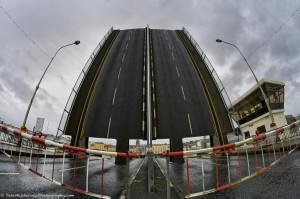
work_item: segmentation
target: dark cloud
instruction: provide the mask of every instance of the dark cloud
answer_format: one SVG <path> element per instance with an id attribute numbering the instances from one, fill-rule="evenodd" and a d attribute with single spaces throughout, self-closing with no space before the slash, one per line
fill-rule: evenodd
<path id="1" fill-rule="evenodd" d="M 233 0 L 224 1 L 218 0 L 211 1 L 159 0 L 90 1 L 73 0 L 69 1 L 52 0 L 42 1 L 27 0 L 26 2 L 12 1 L 1 1 L 1 4 L 30 37 L 52 57 L 59 47 L 79 39 L 82 44 L 63 49 L 56 57 L 44 78 L 33 105 L 28 120 L 29 127 L 33 126 L 37 116 L 44 116 L 49 123 L 49 132 L 55 132 L 59 122 L 62 111 L 79 74 L 95 47 L 111 26 L 118 29 L 138 28 L 145 27 L 148 22 L 151 28 L 179 29 L 183 26 L 187 28 L 202 48 L 219 74 L 221 79 L 226 87 L 232 101 L 256 84 L 246 64 L 234 47 L 223 44 L 216 43 L 215 39 L 219 38 L 236 44 L 247 58 L 249 63 L 259 78 L 267 78 L 286 82 L 286 114 L 300 114 L 300 106 L 295 96 L 300 96 L 299 85 L 299 75 L 300 33 L 299 12 L 271 39 L 252 55 L 247 57 L 270 36 L 291 14 L 298 7 L 299 2 L 291 0 L 283 1 L 278 0 L 264 1 L 259 0 L 249 1 L 243 0 L 239 1 Z M 1 107 L 0 115 L 7 114 L 12 123 L 21 124 L 23 115 L 19 112 L 25 113 L 29 101 L 38 81 L 50 60 L 47 56 L 23 35 L 0 9 L 0 43 L 1 47 L 0 58 L 0 92 L 6 92 L 0 100 L 1 104 L 8 104 L 2 100 L 14 99 L 9 103 L 16 103 L 15 107 Z"/>

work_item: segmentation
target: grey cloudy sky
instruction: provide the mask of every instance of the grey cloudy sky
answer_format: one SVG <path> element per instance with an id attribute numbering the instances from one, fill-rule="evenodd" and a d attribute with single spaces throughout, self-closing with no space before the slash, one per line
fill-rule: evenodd
<path id="1" fill-rule="evenodd" d="M 214 39 L 219 38 L 236 44 L 247 57 L 251 54 L 253 50 L 278 29 L 283 22 L 300 6 L 300 1 L 292 0 L 283 1 L 279 0 L 253 0 L 249 1 L 217 0 L 206 1 L 189 0 L 151 0 L 125 0 L 119 1 L 105 0 L 91 0 L 87 1 L 77 0 L 28 0 L 24 1 L 10 0 L 0 0 L 2 6 L 33 40 L 51 56 L 60 46 L 80 40 L 82 44 L 63 49 L 54 60 L 40 87 L 28 118 L 27 126 L 32 129 L 35 123 L 36 117 L 46 117 L 44 133 L 49 122 L 48 133 L 56 133 L 60 118 L 72 88 L 80 72 L 94 49 L 111 26 L 117 29 L 144 28 L 148 22 L 151 28 L 172 29 L 181 29 L 183 25 L 190 32 L 207 55 L 223 82 L 232 101 L 236 99 L 255 84 L 250 72 L 238 53 L 233 47 L 223 44 L 216 43 Z M 7 122 L 17 126 L 21 126 L 31 96 L 37 83 L 50 59 L 26 38 L 0 8 L 0 116 Z M 266 78 L 284 82 L 286 84 L 285 91 L 285 106 L 286 114 L 298 115 L 300 111 L 299 99 L 300 95 L 300 72 L 299 68 L 300 58 L 300 11 L 298 11 L 292 19 L 269 41 L 248 59 L 259 79 Z"/>

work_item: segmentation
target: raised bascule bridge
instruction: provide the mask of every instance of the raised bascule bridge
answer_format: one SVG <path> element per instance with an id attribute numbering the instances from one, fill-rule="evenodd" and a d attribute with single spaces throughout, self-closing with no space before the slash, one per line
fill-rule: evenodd
<path id="1" fill-rule="evenodd" d="M 111 28 L 97 46 L 80 73 L 66 105 L 58 128 L 57 137 L 68 135 L 72 137 L 71 146 L 59 143 L 58 138 L 54 141 L 26 133 L 0 123 L 0 173 L 7 169 L 14 168 L 23 175 L 1 181 L 3 189 L 10 189 L 17 178 L 19 190 L 25 187 L 25 192 L 31 194 L 33 189 L 46 192 L 53 190 L 66 193 L 70 190 L 76 197 L 119 198 L 185 198 L 200 197 L 208 193 L 212 197 L 234 198 L 243 195 L 251 189 L 257 196 L 260 187 L 264 195 L 266 188 L 261 185 L 262 180 L 271 191 L 278 192 L 282 185 L 290 183 L 295 187 L 291 179 L 286 183 L 277 183 L 288 174 L 294 179 L 296 175 L 290 172 L 284 173 L 281 166 L 271 178 L 266 178 L 271 174 L 258 176 L 260 183 L 255 182 L 241 183 L 267 170 L 298 149 L 300 141 L 300 120 L 287 125 L 284 119 L 284 83 L 263 79 L 238 100 L 231 103 L 222 82 L 203 51 L 185 28 L 181 30 L 168 30 L 152 29 L 148 28 L 121 30 Z M 182 138 L 210 135 L 211 146 L 195 150 L 183 149 Z M 88 143 L 90 137 L 95 138 L 112 138 L 117 140 L 116 151 L 96 150 L 89 148 Z M 140 139 L 147 140 L 147 154 L 129 152 L 129 139 Z M 154 139 L 170 139 L 170 150 L 159 154 L 154 154 L 152 144 Z M 227 134 L 232 133 L 235 121 L 242 131 L 244 140 L 228 144 Z M 297 164 L 297 151 L 287 161 L 289 165 L 287 169 Z M 270 126 L 272 114 L 279 126 Z M 49 184 L 39 180 L 37 176 L 56 186 L 51 189 Z M 31 186 L 29 178 L 38 184 L 38 188 Z M 240 183 L 234 190 L 230 189 L 222 190 Z M 18 163 L 17 167 L 10 166 L 13 162 Z M 261 134 L 255 135 L 255 130 L 260 130 Z M 263 96 L 261 90 L 265 91 L 267 95 Z M 270 112 L 266 105 L 270 103 Z M 61 190 L 57 185 L 66 188 Z M 25 176 L 26 180 L 18 180 Z M 7 161 L 8 157 L 14 161 Z"/>
<path id="2" fill-rule="evenodd" d="M 146 28 L 139 29 L 116 30 L 110 30 L 100 48 L 92 54 L 87 67 L 82 75 L 80 85 L 75 85 L 76 91 L 69 100 L 70 108 L 64 117 L 65 125 L 60 125 L 61 132 L 72 137 L 71 145 L 76 146 L 87 147 L 88 137 L 107 138 L 113 138 L 117 140 L 116 151 L 127 152 L 129 148 L 129 139 L 147 139 L 147 126 L 151 126 L 151 139 L 170 139 L 170 151 L 181 151 L 183 147 L 181 138 L 210 135 L 215 145 L 227 144 L 226 134 L 233 131 L 232 126 L 222 92 L 222 85 L 216 83 L 221 83 L 215 73 L 211 71 L 204 57 L 200 55 L 190 39 L 186 30 L 171 30 L 149 29 L 149 50 L 147 46 Z M 150 92 L 147 92 L 147 82 L 149 80 Z M 147 67 L 147 57 L 149 53 L 149 67 Z M 183 158 L 178 158 L 175 162 L 182 162 Z M 146 106 L 149 98 L 151 106 Z M 126 162 L 118 159 L 117 163 Z M 150 115 L 146 110 L 151 109 Z M 151 119 L 147 120 L 148 114 Z M 149 71 L 149 77 L 146 76 Z"/>

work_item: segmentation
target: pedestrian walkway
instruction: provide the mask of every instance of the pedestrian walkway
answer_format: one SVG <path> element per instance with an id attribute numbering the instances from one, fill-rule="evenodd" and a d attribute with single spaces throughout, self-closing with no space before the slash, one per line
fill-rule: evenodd
<path id="1" fill-rule="evenodd" d="M 152 198 L 161 199 L 166 199 L 167 197 L 167 184 L 165 176 L 164 176 L 156 162 L 154 162 L 154 174 L 155 178 L 154 183 L 154 194 L 149 194 L 148 191 L 148 177 L 147 179 L 148 173 L 148 163 L 146 158 L 140 170 L 136 176 L 133 180 L 130 189 L 130 198 L 133 199 L 154 199 Z M 179 198 L 173 187 L 171 187 L 171 199 L 175 199 Z"/>

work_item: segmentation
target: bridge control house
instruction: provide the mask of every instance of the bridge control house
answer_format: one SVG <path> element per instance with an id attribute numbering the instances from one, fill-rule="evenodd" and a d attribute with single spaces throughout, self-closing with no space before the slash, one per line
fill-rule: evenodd
<path id="1" fill-rule="evenodd" d="M 235 122 L 239 122 L 243 139 L 247 139 L 248 138 L 256 135 L 257 129 L 261 133 L 271 130 L 271 125 L 272 121 L 269 115 L 268 109 L 262 94 L 257 84 L 254 86 L 239 98 L 233 102 L 229 109 L 230 114 L 235 121 Z M 284 114 L 284 89 L 285 83 L 276 81 L 273 80 L 263 79 L 259 81 L 259 82 L 267 98 L 277 127 L 288 125 Z"/>

